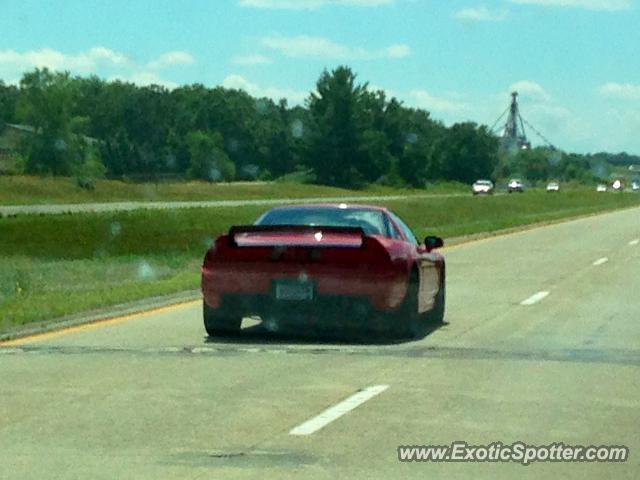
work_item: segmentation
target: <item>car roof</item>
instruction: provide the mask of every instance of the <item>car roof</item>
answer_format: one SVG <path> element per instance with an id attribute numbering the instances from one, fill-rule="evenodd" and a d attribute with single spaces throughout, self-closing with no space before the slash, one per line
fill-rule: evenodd
<path id="1" fill-rule="evenodd" d="M 350 203 L 345 202 L 343 203 L 314 203 L 306 204 L 290 205 L 275 207 L 269 210 L 270 211 L 301 209 L 320 209 L 363 210 L 367 210 L 383 212 L 388 212 L 388 209 L 384 207 L 373 205 Z"/>

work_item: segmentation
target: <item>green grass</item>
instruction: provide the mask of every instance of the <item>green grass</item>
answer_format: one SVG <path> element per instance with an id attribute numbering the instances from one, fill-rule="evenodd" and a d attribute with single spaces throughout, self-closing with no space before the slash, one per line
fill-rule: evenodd
<path id="1" fill-rule="evenodd" d="M 0 176 L 0 205 L 42 204 L 53 203 L 74 203 L 144 201 L 189 201 L 288 198 L 302 198 L 336 196 L 418 194 L 426 191 L 411 189 L 397 189 L 381 186 L 372 186 L 362 190 L 352 190 L 316 185 L 308 185 L 292 182 L 245 182 L 212 184 L 207 182 L 191 181 L 163 183 L 130 183 L 112 180 L 97 180 L 95 190 L 89 191 L 77 187 L 73 179 L 60 177 Z M 429 188 L 432 193 L 448 193 L 467 189 L 463 186 L 456 184 L 443 186 Z"/>
<path id="2" fill-rule="evenodd" d="M 610 193 L 606 194 L 598 193 L 591 189 L 582 188 L 573 190 L 565 190 L 559 194 L 549 194 L 541 190 L 529 190 L 523 194 L 482 197 L 466 197 L 418 199 L 414 200 L 383 202 L 405 219 L 420 239 L 429 233 L 448 238 L 484 232 L 490 232 L 542 222 L 640 205 L 640 195 L 630 193 L 618 194 Z"/>
<path id="3" fill-rule="evenodd" d="M 192 289 L 198 282 L 198 270 L 200 262 L 192 256 L 183 254 L 170 257 L 117 257 L 71 260 L 22 257 L 0 258 L 0 269 L 3 273 L 0 279 L 0 303 L 2 311 L 1 330 L 12 325 L 19 325 L 38 320 L 54 318 L 103 306 Z"/>
<path id="4" fill-rule="evenodd" d="M 0 330 L 35 321 L 48 319 L 141 298 L 198 288 L 201 258 L 213 238 L 235 224 L 250 223 L 267 208 L 253 206 L 236 208 L 200 208 L 176 210 L 159 210 L 112 213 L 41 216 L 23 216 L 0 218 Z M 420 239 L 428 234 L 436 234 L 447 238 L 497 230 L 585 214 L 639 205 L 640 194 L 598 194 L 590 190 L 564 191 L 556 196 L 532 190 L 524 194 L 485 197 L 460 196 L 384 202 L 408 222 Z"/>

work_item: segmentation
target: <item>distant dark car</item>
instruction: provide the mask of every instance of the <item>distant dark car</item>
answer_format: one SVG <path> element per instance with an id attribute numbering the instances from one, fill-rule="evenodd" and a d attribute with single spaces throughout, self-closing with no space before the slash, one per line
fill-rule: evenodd
<path id="1" fill-rule="evenodd" d="M 473 195 L 488 194 L 493 194 L 494 190 L 494 183 L 489 180 L 477 180 L 472 186 L 472 191 Z"/>
<path id="2" fill-rule="evenodd" d="M 201 285 L 204 298 L 204 326 L 210 336 L 238 331 L 243 317 L 259 316 L 266 325 L 289 326 L 300 328 L 319 326 L 342 327 L 353 325 L 363 329 L 369 325 L 391 329 L 403 335 L 415 334 L 427 322 L 442 323 L 445 309 L 445 258 L 435 250 L 443 246 L 442 238 L 428 236 L 421 245 L 405 223 L 388 209 L 373 206 L 321 204 L 275 208 L 262 215 L 254 225 L 232 227 L 228 233 L 219 237 L 205 255 L 202 271 Z"/>
<path id="3" fill-rule="evenodd" d="M 521 180 L 517 179 L 511 179 L 507 185 L 508 193 L 518 192 L 520 193 L 524 192 L 524 186 Z"/>

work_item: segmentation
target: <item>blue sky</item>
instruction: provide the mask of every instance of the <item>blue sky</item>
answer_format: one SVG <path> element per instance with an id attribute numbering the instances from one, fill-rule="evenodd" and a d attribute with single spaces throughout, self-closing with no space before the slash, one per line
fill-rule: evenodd
<path id="1" fill-rule="evenodd" d="M 59 1 L 0 0 L 0 79 L 15 84 L 24 71 L 39 65 L 83 75 L 96 74 L 106 79 L 123 79 L 140 84 L 159 83 L 171 88 L 188 82 L 242 88 L 257 96 L 286 97 L 293 103 L 302 103 L 323 69 L 345 64 L 351 66 L 362 81 L 398 97 L 408 105 L 424 108 L 447 124 L 468 119 L 491 125 L 508 105 L 510 90 L 520 91 L 523 116 L 558 147 L 577 152 L 608 150 L 640 154 L 640 0 L 197 0 Z"/>

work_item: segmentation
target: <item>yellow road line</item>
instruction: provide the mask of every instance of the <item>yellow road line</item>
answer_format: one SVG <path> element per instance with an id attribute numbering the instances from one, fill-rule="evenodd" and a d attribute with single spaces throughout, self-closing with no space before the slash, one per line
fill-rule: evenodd
<path id="1" fill-rule="evenodd" d="M 455 249 L 472 244 L 495 240 L 502 238 L 514 236 L 523 234 L 557 225 L 557 223 L 552 224 L 547 224 L 534 226 L 520 230 L 508 232 L 492 234 L 490 233 L 480 238 L 476 238 L 467 240 L 463 240 L 459 242 L 449 246 L 445 246 L 442 250 L 446 252 Z"/>
<path id="2" fill-rule="evenodd" d="M 441 250 L 447 251 L 471 244 L 495 240 L 502 238 L 520 235 L 562 224 L 589 218 L 596 215 L 587 215 L 562 219 L 545 223 L 523 225 L 520 227 L 515 227 L 515 230 L 503 232 L 497 231 L 495 233 L 487 232 L 486 235 L 478 238 L 472 238 L 468 240 L 463 240 L 450 246 L 446 246 Z"/>
<path id="3" fill-rule="evenodd" d="M 0 346 L 17 346 L 42 341 L 49 339 L 89 330 L 122 323 L 138 319 L 152 315 L 172 312 L 184 308 L 201 303 L 201 300 L 194 300 L 157 308 L 123 316 L 94 321 L 90 323 L 78 325 L 48 332 L 40 333 L 3 342 L 0 342 Z"/>

